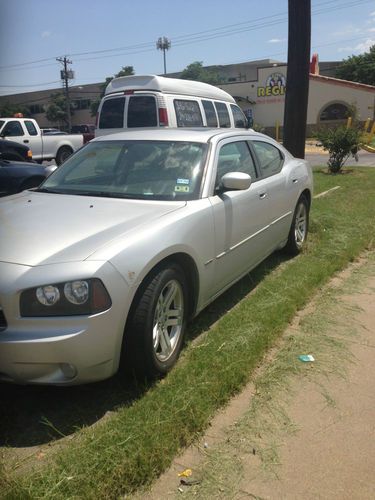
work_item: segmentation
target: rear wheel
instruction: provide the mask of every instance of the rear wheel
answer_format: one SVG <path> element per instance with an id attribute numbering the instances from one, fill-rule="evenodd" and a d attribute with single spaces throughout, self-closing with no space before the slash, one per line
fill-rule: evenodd
<path id="1" fill-rule="evenodd" d="M 303 194 L 298 201 L 295 209 L 286 247 L 285 247 L 288 252 L 292 255 L 296 255 L 301 252 L 305 244 L 307 238 L 309 221 L 309 204 L 305 196 Z"/>
<path id="2" fill-rule="evenodd" d="M 61 146 L 56 155 L 56 164 L 59 165 L 63 163 L 73 152 L 73 151 L 70 147 L 66 146 Z"/>
<path id="3" fill-rule="evenodd" d="M 166 374 L 176 362 L 182 347 L 186 324 L 188 299 L 186 279 L 183 272 L 179 266 L 172 264 L 151 275 L 142 288 L 136 300 L 135 305 L 130 315 L 125 334 L 123 359 L 125 371 L 130 371 L 140 378 L 155 378 Z"/>

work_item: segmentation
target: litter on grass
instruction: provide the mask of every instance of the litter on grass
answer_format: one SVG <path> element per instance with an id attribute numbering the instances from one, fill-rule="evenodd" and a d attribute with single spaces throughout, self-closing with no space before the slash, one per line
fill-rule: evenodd
<path id="1" fill-rule="evenodd" d="M 313 356 L 309 354 L 307 355 L 301 355 L 297 358 L 301 361 L 304 362 L 314 362 L 315 360 Z"/>
<path id="2" fill-rule="evenodd" d="M 179 473 L 178 472 L 178 477 L 190 477 L 192 474 L 192 470 L 188 468 L 183 471 Z"/>

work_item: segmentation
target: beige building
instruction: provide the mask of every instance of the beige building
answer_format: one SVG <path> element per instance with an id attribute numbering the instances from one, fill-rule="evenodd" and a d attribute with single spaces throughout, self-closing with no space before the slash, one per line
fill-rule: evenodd
<path id="1" fill-rule="evenodd" d="M 320 125 L 341 123 L 347 118 L 349 110 L 354 106 L 357 111 L 357 118 L 363 122 L 368 118 L 374 119 L 375 86 L 346 81 L 327 76 L 320 75 L 317 63 L 310 74 L 307 121 L 308 131 Z M 258 68 L 257 77 L 254 81 L 228 83 L 219 86 L 224 90 L 233 95 L 246 114 L 252 116 L 255 123 L 265 127 L 268 132 L 272 132 L 278 122 L 279 126 L 283 124 L 287 70 L 286 64 L 275 63 L 267 67 Z"/>
<path id="2" fill-rule="evenodd" d="M 57 89 L 30 92 L 26 93 L 9 95 L 0 97 L 0 108 L 7 103 L 17 105 L 26 106 L 30 109 L 31 117 L 37 120 L 40 127 L 60 127 L 59 123 L 52 122 L 48 121 L 44 112 L 50 103 L 53 95 L 59 93 L 63 93 L 63 88 L 55 88 Z M 95 117 L 91 117 L 90 109 L 91 103 L 101 95 L 101 83 L 80 86 L 71 86 L 69 91 L 73 109 L 72 121 L 72 125 L 85 124 L 95 124 Z"/>
<path id="3" fill-rule="evenodd" d="M 265 128 L 266 132 L 274 136 L 276 123 L 282 126 L 283 121 L 287 75 L 287 65 L 281 62 L 268 59 L 232 65 L 207 67 L 218 72 L 226 83 L 218 86 L 233 96 L 248 116 L 252 116 L 255 123 Z M 320 125 L 342 123 L 346 118 L 350 107 L 355 106 L 360 121 L 364 121 L 368 118 L 374 119 L 375 86 L 371 86 L 337 79 L 330 75 L 334 74 L 334 69 L 338 66 L 339 62 L 325 62 L 318 64 L 317 56 L 314 54 L 310 76 L 308 112 L 307 116 L 308 134 L 314 128 Z M 41 127 L 59 126 L 60 124 L 48 122 L 44 112 L 50 101 L 52 95 L 62 91 L 62 88 L 0 97 L 0 107 L 6 103 L 25 105 L 29 107 L 32 117 L 36 119 Z M 85 124 L 94 124 L 96 119 L 90 115 L 90 104 L 101 95 L 101 83 L 88 85 L 70 87 L 70 94 L 74 110 L 72 118 L 72 125 Z M 173 77 L 179 77 L 177 73 L 167 75 Z"/>

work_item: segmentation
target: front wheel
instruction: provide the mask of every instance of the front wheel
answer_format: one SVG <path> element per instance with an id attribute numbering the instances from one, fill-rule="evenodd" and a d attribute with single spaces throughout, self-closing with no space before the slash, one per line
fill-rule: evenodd
<path id="1" fill-rule="evenodd" d="M 73 152 L 71 148 L 67 146 L 63 146 L 57 151 L 56 158 L 56 163 L 58 166 L 62 164 Z"/>
<path id="2" fill-rule="evenodd" d="M 139 378 L 155 378 L 166 374 L 173 366 L 177 360 L 182 347 L 186 324 L 188 306 L 187 284 L 184 274 L 179 266 L 171 263 L 170 267 L 163 268 L 151 276 L 145 283 L 136 299 L 135 305 L 130 315 L 125 334 L 123 362 L 126 364 L 125 369 L 132 372 Z"/>
<path id="3" fill-rule="evenodd" d="M 305 196 L 303 194 L 298 201 L 295 209 L 286 247 L 285 248 L 290 255 L 295 255 L 299 254 L 302 250 L 305 244 L 307 238 L 309 222 L 309 204 Z"/>

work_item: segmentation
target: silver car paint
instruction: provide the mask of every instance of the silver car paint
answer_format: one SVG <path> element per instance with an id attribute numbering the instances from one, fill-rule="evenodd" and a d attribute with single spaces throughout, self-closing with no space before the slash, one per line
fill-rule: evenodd
<path id="1" fill-rule="evenodd" d="M 117 371 L 126 317 L 139 285 L 153 267 L 162 260 L 177 253 L 188 255 L 194 263 L 199 277 L 199 289 L 196 312 L 200 310 L 274 250 L 286 242 L 294 208 L 300 195 L 305 189 L 312 190 L 312 174 L 305 161 L 294 159 L 284 148 L 285 164 L 281 174 L 254 182 L 247 191 L 231 191 L 220 196 L 212 195 L 216 169 L 216 151 L 222 141 L 258 139 L 275 144 L 272 140 L 256 133 L 218 130 L 136 131 L 107 136 L 95 140 L 131 139 L 208 141 L 210 145 L 202 189 L 201 199 L 184 202 L 139 201 L 26 192 L 3 199 L 0 204 L 0 306 L 4 311 L 9 325 L 0 335 L 0 378 L 20 382 L 68 385 L 98 380 L 108 377 Z M 39 285 L 95 277 L 102 280 L 112 298 L 112 307 L 100 314 L 88 317 L 20 318 L 19 297 L 22 290 Z M 74 365 L 78 374 L 72 378 L 68 377 L 62 371 L 63 363 Z M 280 188 L 285 188 L 286 197 L 279 196 Z M 248 196 L 253 199 L 250 215 Z M 266 191 L 268 196 L 260 197 Z"/>

